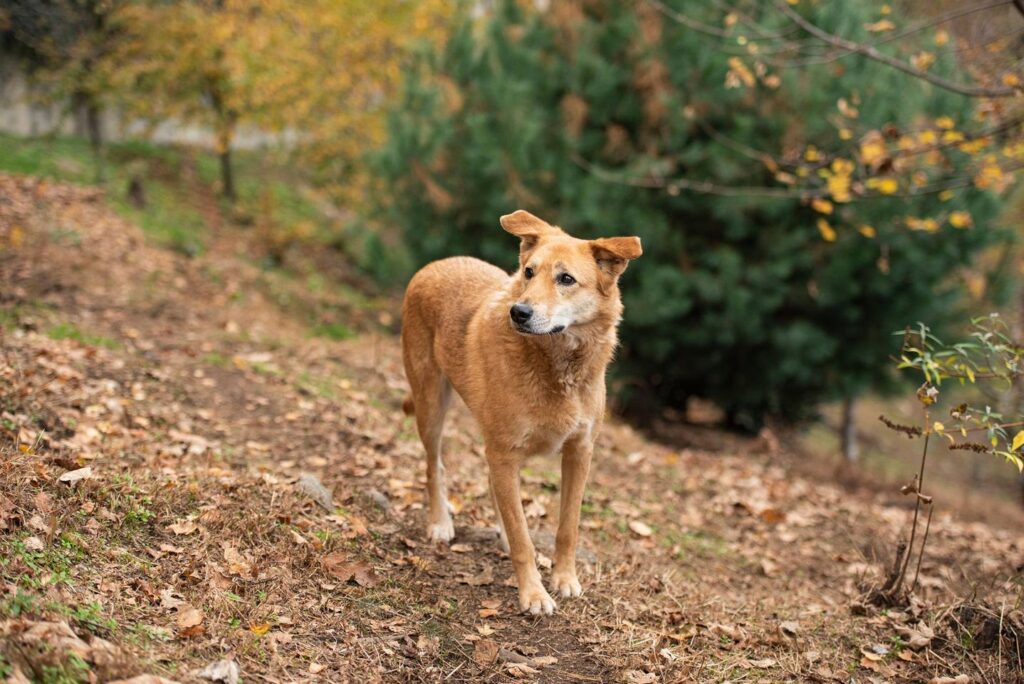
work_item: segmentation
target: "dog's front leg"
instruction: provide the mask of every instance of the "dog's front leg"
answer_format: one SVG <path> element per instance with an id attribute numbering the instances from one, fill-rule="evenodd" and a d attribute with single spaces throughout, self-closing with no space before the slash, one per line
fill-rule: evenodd
<path id="1" fill-rule="evenodd" d="M 552 575 L 552 589 L 563 597 L 577 597 L 583 592 L 576 572 L 576 551 L 580 513 L 584 490 L 592 457 L 593 445 L 589 437 L 579 437 L 568 440 L 563 447 L 562 456 L 562 465 L 560 511 L 559 523 L 556 536 L 555 563 Z"/>
<path id="2" fill-rule="evenodd" d="M 535 549 L 529 536 L 526 519 L 522 506 L 520 492 L 519 459 L 511 455 L 496 458 L 489 455 L 490 477 L 493 491 L 508 540 L 511 558 L 518 583 L 520 609 L 535 614 L 552 614 L 556 605 L 544 587 L 536 563 Z"/>

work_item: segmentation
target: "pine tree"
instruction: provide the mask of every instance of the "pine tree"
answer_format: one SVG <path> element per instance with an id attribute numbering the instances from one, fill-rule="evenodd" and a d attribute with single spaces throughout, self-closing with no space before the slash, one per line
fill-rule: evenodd
<path id="1" fill-rule="evenodd" d="M 650 415 L 661 407 L 683 407 L 690 396 L 708 397 L 725 409 L 732 423 L 754 429 L 769 414 L 792 420 L 808 416 L 824 401 L 884 387 L 892 381 L 889 359 L 900 343 L 891 333 L 919 319 L 939 323 L 952 317 L 965 300 L 958 270 L 974 262 L 980 251 L 1007 238 L 992 222 L 999 203 L 990 193 L 969 185 L 951 192 L 901 196 L 895 169 L 881 169 L 872 199 L 848 203 L 843 184 L 855 162 L 862 165 L 876 131 L 884 132 L 886 148 L 945 117 L 958 123 L 971 120 L 973 102 L 854 56 L 838 62 L 766 74 L 644 3 L 595 1 L 554 3 L 545 13 L 504 1 L 486 20 L 462 19 L 442 49 L 421 55 L 389 120 L 389 140 L 374 161 L 387 186 L 382 218 L 398 226 L 415 263 L 455 254 L 472 254 L 513 269 L 517 249 L 497 227 L 497 216 L 523 207 L 582 237 L 629 233 L 642 235 L 645 255 L 624 277 L 623 345 L 612 385 L 626 408 Z M 875 17 L 864 3 L 828 2 L 808 10 L 824 28 L 857 33 Z M 829 191 L 814 203 L 782 193 L 777 197 L 731 188 L 783 188 L 788 176 L 818 179 Z M 850 141 L 849 160 L 819 159 L 817 151 L 837 139 L 837 124 L 873 133 Z M 904 169 L 918 183 L 961 162 L 952 153 L 928 165 Z M 666 188 L 641 187 L 651 177 L 682 179 Z M 716 192 L 694 192 L 689 184 L 712 183 Z M 698 3 L 679 3 L 680 10 L 699 13 Z"/>

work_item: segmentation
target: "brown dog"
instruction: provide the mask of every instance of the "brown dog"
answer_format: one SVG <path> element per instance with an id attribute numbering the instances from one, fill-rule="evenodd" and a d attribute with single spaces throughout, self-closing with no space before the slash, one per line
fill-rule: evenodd
<path id="1" fill-rule="evenodd" d="M 413 394 L 405 410 L 413 412 L 427 456 L 428 536 L 432 541 L 449 542 L 455 534 L 448 504 L 441 450 L 442 427 L 453 387 L 465 401 L 482 429 L 490 475 L 490 490 L 498 514 L 501 539 L 514 565 L 522 610 L 551 615 L 556 605 L 542 584 L 520 497 L 520 467 L 527 456 L 562 452 L 561 504 L 552 581 L 553 590 L 564 597 L 580 595 L 575 556 L 580 509 L 594 444 L 605 412 L 605 372 L 618 340 L 616 330 L 622 311 L 617 280 L 629 262 L 642 254 L 639 237 L 619 237 L 585 241 L 574 237 L 522 210 L 500 218 L 502 228 L 521 239 L 519 270 L 511 276 L 492 265 L 466 256 L 444 259 L 425 266 L 410 281 L 403 304 L 402 338 L 404 365 Z"/>

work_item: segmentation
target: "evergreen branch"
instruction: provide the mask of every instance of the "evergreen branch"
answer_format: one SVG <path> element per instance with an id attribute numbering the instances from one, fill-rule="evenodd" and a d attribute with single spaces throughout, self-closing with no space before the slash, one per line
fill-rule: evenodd
<path id="1" fill-rule="evenodd" d="M 858 54 L 929 83 L 952 92 L 971 97 L 1008 97 L 1016 95 L 1021 92 L 1021 87 L 989 87 L 961 84 L 919 69 L 906 62 L 882 53 L 873 46 L 852 41 L 826 31 L 805 18 L 786 4 L 785 0 L 775 0 L 774 4 L 778 10 L 810 34 L 851 54 Z"/>
<path id="2" fill-rule="evenodd" d="M 783 199 L 798 199 L 805 200 L 827 196 L 827 192 L 824 188 L 818 189 L 796 190 L 763 186 L 735 186 L 723 185 L 705 181 L 696 181 L 684 178 L 664 179 L 649 177 L 631 176 L 612 172 L 590 163 L 574 152 L 571 157 L 573 162 L 592 175 L 601 180 L 630 186 L 654 189 L 666 189 L 670 191 L 688 191 L 707 194 L 736 197 L 759 197 Z"/>
<path id="3" fill-rule="evenodd" d="M 577 153 L 571 153 L 571 160 L 581 168 L 602 181 L 635 187 L 666 190 L 670 193 L 684 191 L 730 197 L 757 197 L 779 199 L 795 199 L 805 201 L 817 198 L 827 198 L 831 195 L 825 187 L 815 188 L 791 189 L 763 186 L 733 186 L 681 178 L 670 179 L 629 175 L 610 171 L 587 161 Z M 945 182 L 934 183 L 908 192 L 888 194 L 873 193 L 855 196 L 854 202 L 880 199 L 911 198 L 935 194 L 948 190 L 963 188 L 973 184 L 973 176 L 964 175 Z M 1024 162 L 1001 167 L 1003 172 L 1013 172 L 1024 168 Z"/>

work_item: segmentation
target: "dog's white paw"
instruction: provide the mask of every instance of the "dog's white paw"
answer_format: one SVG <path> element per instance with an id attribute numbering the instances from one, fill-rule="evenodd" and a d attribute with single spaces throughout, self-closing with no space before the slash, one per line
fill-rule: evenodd
<path id="1" fill-rule="evenodd" d="M 538 585 L 524 589 L 519 591 L 519 601 L 521 612 L 528 612 L 533 615 L 552 615 L 557 607 L 555 603 L 543 586 Z"/>
<path id="2" fill-rule="evenodd" d="M 552 590 L 563 598 L 574 597 L 579 597 L 582 593 L 582 588 L 575 573 L 560 573 L 555 571 L 552 576 Z"/>
<path id="3" fill-rule="evenodd" d="M 428 525 L 427 537 L 433 543 L 448 543 L 454 538 L 455 534 L 453 521 L 449 519 L 441 522 Z"/>

